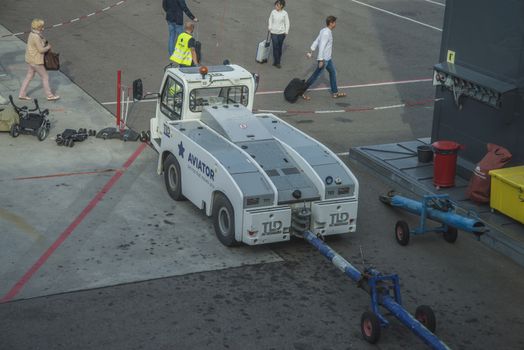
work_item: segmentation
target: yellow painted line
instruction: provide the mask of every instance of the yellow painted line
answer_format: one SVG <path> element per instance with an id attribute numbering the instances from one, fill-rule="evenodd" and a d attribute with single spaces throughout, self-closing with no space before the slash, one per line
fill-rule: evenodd
<path id="1" fill-rule="evenodd" d="M 3 208 L 0 208 L 0 219 L 12 224 L 25 233 L 32 237 L 36 241 L 41 239 L 42 235 L 38 232 L 37 232 L 35 228 L 26 222 L 25 219 L 15 214 L 10 212 Z"/>

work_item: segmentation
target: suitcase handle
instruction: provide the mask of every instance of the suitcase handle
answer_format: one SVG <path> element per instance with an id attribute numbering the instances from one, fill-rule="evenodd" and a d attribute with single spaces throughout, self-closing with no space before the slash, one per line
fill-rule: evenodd
<path id="1" fill-rule="evenodd" d="M 268 29 L 266 40 L 266 42 L 270 42 L 270 32 Z"/>

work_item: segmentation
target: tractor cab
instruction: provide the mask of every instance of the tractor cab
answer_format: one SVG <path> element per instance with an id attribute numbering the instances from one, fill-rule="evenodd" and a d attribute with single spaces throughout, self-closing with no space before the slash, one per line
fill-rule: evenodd
<path id="1" fill-rule="evenodd" d="M 157 100 L 156 115 L 150 120 L 151 141 L 154 147 L 158 149 L 164 124 L 172 121 L 183 120 L 200 120 L 203 110 L 207 107 L 231 105 L 242 105 L 252 111 L 254 98 L 258 77 L 238 65 L 220 65 L 207 67 L 190 67 L 170 68 L 166 69 Z"/>

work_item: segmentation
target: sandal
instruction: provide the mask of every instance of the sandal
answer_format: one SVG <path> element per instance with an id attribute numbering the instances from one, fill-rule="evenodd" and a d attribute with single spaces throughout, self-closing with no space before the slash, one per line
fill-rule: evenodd
<path id="1" fill-rule="evenodd" d="M 31 100 L 31 98 L 27 96 L 19 96 L 18 98 L 21 100 Z"/>
<path id="2" fill-rule="evenodd" d="M 335 93 L 331 96 L 334 98 L 338 98 L 347 96 L 347 94 L 342 92 L 339 92 Z"/>
<path id="3" fill-rule="evenodd" d="M 59 99 L 61 97 L 57 95 L 51 95 L 47 97 L 47 100 L 50 101 L 55 101 Z"/>
<path id="4" fill-rule="evenodd" d="M 307 101 L 311 100 L 311 97 L 303 94 L 304 95 L 301 95 L 302 98 Z"/>

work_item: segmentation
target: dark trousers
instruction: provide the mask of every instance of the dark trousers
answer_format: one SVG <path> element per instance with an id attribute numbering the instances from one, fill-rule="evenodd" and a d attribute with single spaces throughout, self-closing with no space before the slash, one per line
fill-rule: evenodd
<path id="1" fill-rule="evenodd" d="M 283 43 L 286 36 L 285 34 L 271 34 L 271 39 L 273 47 L 273 65 L 280 64 L 282 53 L 282 51 Z"/>

